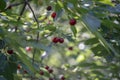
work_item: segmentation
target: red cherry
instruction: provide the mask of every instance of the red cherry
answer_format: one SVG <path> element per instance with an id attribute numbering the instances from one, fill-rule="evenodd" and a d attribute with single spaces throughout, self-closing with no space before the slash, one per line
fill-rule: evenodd
<path id="1" fill-rule="evenodd" d="M 48 70 L 49 68 L 49 66 L 45 66 L 45 69 Z"/>
<path id="2" fill-rule="evenodd" d="M 53 69 L 48 69 L 49 74 L 50 73 L 53 73 Z"/>
<path id="3" fill-rule="evenodd" d="M 68 49 L 72 51 L 73 49 L 73 47 L 68 47 Z"/>
<path id="4" fill-rule="evenodd" d="M 63 76 L 62 75 L 60 79 L 62 80 L 65 80 L 65 77 Z"/>
<path id="5" fill-rule="evenodd" d="M 59 42 L 59 38 L 58 37 L 54 37 L 52 41 L 54 43 L 58 43 Z"/>
<path id="6" fill-rule="evenodd" d="M 11 9 L 12 7 L 10 4 L 7 8 L 7 9 Z"/>
<path id="7" fill-rule="evenodd" d="M 71 19 L 69 22 L 70 25 L 75 25 L 76 24 L 76 20 L 75 19 Z"/>
<path id="8" fill-rule="evenodd" d="M 32 48 L 28 46 L 24 49 L 26 49 L 26 51 L 31 51 L 32 49 Z"/>
<path id="9" fill-rule="evenodd" d="M 23 67 L 19 64 L 18 63 L 17 69 L 21 69 Z"/>
<path id="10" fill-rule="evenodd" d="M 49 80 L 55 80 L 53 78 L 49 78 Z"/>
<path id="11" fill-rule="evenodd" d="M 42 71 L 41 70 L 39 74 L 41 75 L 44 75 L 44 72 Z"/>
<path id="12" fill-rule="evenodd" d="M 49 5 L 46 9 L 49 11 L 52 9 L 51 5 L 50 7 Z"/>
<path id="13" fill-rule="evenodd" d="M 59 38 L 59 42 L 62 43 L 64 42 L 64 39 L 63 38 Z"/>
<path id="14" fill-rule="evenodd" d="M 55 13 L 57 12 L 53 12 L 51 15 L 52 18 L 55 18 L 57 14 Z"/>
<path id="15" fill-rule="evenodd" d="M 9 54 L 13 54 L 14 53 L 13 50 L 7 50 L 8 55 Z"/>
<path id="16" fill-rule="evenodd" d="M 25 70 L 22 72 L 25 74 L 29 73 Z"/>

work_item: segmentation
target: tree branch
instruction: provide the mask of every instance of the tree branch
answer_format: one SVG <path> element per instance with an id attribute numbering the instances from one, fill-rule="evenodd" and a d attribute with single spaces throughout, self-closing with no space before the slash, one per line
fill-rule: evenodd
<path id="1" fill-rule="evenodd" d="M 29 0 L 26 0 L 26 2 L 32 13 L 36 22 L 37 22 L 38 27 L 39 29 L 39 22 L 31 6 L 28 1 Z"/>
<path id="2" fill-rule="evenodd" d="M 22 16 L 27 4 L 25 2 L 23 6 L 23 7 L 17 20 L 18 22 L 21 18 L 21 16 Z"/>
<path id="3" fill-rule="evenodd" d="M 27 4 L 25 3 L 27 2 L 25 2 L 21 11 L 17 20 L 18 22 L 20 20 L 22 15 L 23 15 L 23 13 L 25 10 Z M 18 27 L 17 29 L 17 25 L 15 28 L 15 31 L 17 31 Z"/>
<path id="4" fill-rule="evenodd" d="M 28 1 L 29 0 L 25 0 L 27 4 L 33 15 L 35 20 L 37 23 L 37 28 L 39 28 L 39 22 L 31 6 Z M 34 49 L 32 59 L 32 63 L 34 66 L 35 57 L 36 51 L 38 50 Z M 37 32 L 36 41 L 37 44 L 39 40 L 39 32 Z M 32 80 L 34 80 L 32 76 L 31 79 Z"/>
<path id="5" fill-rule="evenodd" d="M 27 2 L 25 1 L 21 2 L 19 2 L 17 3 L 11 4 L 4 9 L 6 10 L 0 11 L 0 12 L 4 12 L 13 7 L 21 5 Z M 32 0 L 28 0 L 30 1 Z"/>

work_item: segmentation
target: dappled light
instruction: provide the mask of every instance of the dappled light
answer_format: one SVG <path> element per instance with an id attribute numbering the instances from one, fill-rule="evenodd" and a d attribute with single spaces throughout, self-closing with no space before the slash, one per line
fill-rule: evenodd
<path id="1" fill-rule="evenodd" d="M 120 18 L 120 0 L 0 0 L 0 80 L 119 80 L 120 78 Z"/>

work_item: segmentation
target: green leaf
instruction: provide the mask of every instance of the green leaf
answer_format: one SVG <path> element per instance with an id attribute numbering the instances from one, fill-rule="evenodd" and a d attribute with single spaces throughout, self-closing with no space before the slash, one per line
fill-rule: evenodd
<path id="1" fill-rule="evenodd" d="M 1 26 L 0 27 L 0 40 L 2 36 L 3 37 L 4 36 L 4 32 Z"/>
<path id="2" fill-rule="evenodd" d="M 60 10 L 61 10 L 61 8 L 57 3 L 55 6 L 55 10 L 56 12 Z"/>
<path id="3" fill-rule="evenodd" d="M 58 5 L 62 8 L 64 7 L 63 3 L 61 1 L 57 1 Z"/>
<path id="4" fill-rule="evenodd" d="M 1 11 L 5 9 L 6 5 L 6 2 L 4 0 L 0 0 L 0 9 Z"/>
<path id="5" fill-rule="evenodd" d="M 50 75 L 46 69 L 41 67 L 40 70 L 44 72 L 44 76 L 50 77 Z"/>
<path id="6" fill-rule="evenodd" d="M 94 70 L 91 72 L 97 75 L 97 76 L 101 76 L 104 77 L 105 76 L 102 72 L 95 70 Z"/>
<path id="7" fill-rule="evenodd" d="M 78 0 L 69 0 L 69 2 L 70 2 L 74 5 L 76 5 L 78 2 Z"/>
<path id="8" fill-rule="evenodd" d="M 22 76 L 15 74 L 14 75 L 14 80 L 22 80 Z"/>
<path id="9" fill-rule="evenodd" d="M 72 35 L 65 35 L 65 36 L 70 42 L 74 42 L 74 38 L 73 40 Z"/>
<path id="10" fill-rule="evenodd" d="M 102 3 L 107 4 L 113 6 L 113 4 L 111 0 L 98 0 Z"/>
<path id="11" fill-rule="evenodd" d="M 56 27 L 52 25 L 47 25 L 49 26 L 45 26 L 45 30 L 54 31 L 56 30 Z"/>
<path id="12" fill-rule="evenodd" d="M 5 41 L 0 39 L 0 49 L 3 49 L 5 46 Z"/>
<path id="13" fill-rule="evenodd" d="M 12 73 L 7 74 L 6 72 L 3 76 L 8 80 L 14 80 L 14 77 Z"/>
<path id="14" fill-rule="evenodd" d="M 97 38 L 91 38 L 85 41 L 86 46 L 87 45 L 92 45 L 100 42 L 98 40 Z"/>
<path id="15" fill-rule="evenodd" d="M 0 75 L 3 74 L 4 71 L 6 66 L 7 61 L 7 57 L 3 54 L 5 53 L 0 53 Z"/>
<path id="16" fill-rule="evenodd" d="M 25 65 L 27 65 L 30 70 L 34 73 L 35 71 L 35 69 L 32 64 L 30 60 L 29 61 L 27 54 L 26 56 L 24 51 L 21 47 L 17 47 L 16 50 L 18 51 L 17 54 L 18 56 Z"/>
<path id="17" fill-rule="evenodd" d="M 16 63 L 8 62 L 7 63 L 6 67 L 5 65 L 5 70 L 3 74 L 4 77 L 8 80 L 14 80 L 13 72 L 14 73 L 18 72 L 17 71 L 17 64 Z"/>
<path id="18" fill-rule="evenodd" d="M 16 34 L 10 34 L 9 32 L 8 36 L 12 36 L 12 39 L 11 37 L 8 41 L 7 39 L 8 44 L 12 44 L 11 47 L 13 47 L 17 52 L 16 51 L 17 56 L 24 64 L 28 66 L 28 67 L 31 71 L 32 72 L 34 73 L 35 71 L 35 69 L 32 64 L 29 58 L 26 54 L 23 48 L 22 47 L 23 44 L 26 43 L 22 41 L 21 43 L 21 41 L 18 41 L 23 39 L 19 36 L 19 39 L 18 36 L 16 41 L 15 37 L 19 35 Z M 23 42 L 24 43 L 22 44 L 22 42 Z M 14 43 L 13 41 L 14 39 Z M 13 39 L 13 37 L 14 37 L 14 38 Z"/>
<path id="19" fill-rule="evenodd" d="M 89 25 L 88 30 L 89 28 L 92 32 L 96 32 L 97 30 L 100 26 L 101 22 L 98 18 L 89 14 L 86 14 L 83 18 L 84 23 L 87 25 Z"/>
<path id="20" fill-rule="evenodd" d="M 109 28 L 115 28 L 120 30 L 120 28 L 119 24 L 115 24 L 113 21 L 107 20 L 103 20 L 102 23 L 103 25 Z"/>
<path id="21" fill-rule="evenodd" d="M 86 8 L 80 7 L 75 7 L 75 8 L 79 14 L 84 14 L 88 13 L 88 10 Z"/>
<path id="22" fill-rule="evenodd" d="M 115 48 L 104 39 L 103 36 L 97 31 L 98 27 L 100 27 L 100 24 L 101 24 L 100 20 L 93 16 L 91 16 L 90 14 L 85 15 L 85 17 L 82 18 L 83 22 L 85 23 L 86 26 L 85 27 L 88 28 L 99 40 L 104 47 L 104 48 L 106 48 L 107 51 L 109 52 L 109 54 L 111 54 L 111 51 L 115 54 L 116 57 L 120 56 L 119 54 L 116 52 Z M 112 50 L 110 51 L 110 50 Z"/>
<path id="23" fill-rule="evenodd" d="M 91 49 L 96 56 L 106 56 L 106 55 L 109 55 L 107 53 L 108 53 L 107 50 L 103 48 L 103 46 L 101 44 L 98 44 L 98 45 L 91 48 Z M 106 54 L 105 54 L 106 53 Z"/>
<path id="24" fill-rule="evenodd" d="M 80 63 L 79 66 L 82 67 L 89 67 L 96 66 L 96 64 L 94 63 L 82 62 L 84 63 Z"/>
<path id="25" fill-rule="evenodd" d="M 7 62 L 7 64 L 5 68 L 5 73 L 7 74 L 12 73 L 16 73 L 17 69 L 17 64 L 12 62 Z"/>
<path id="26" fill-rule="evenodd" d="M 72 26 L 70 27 L 75 37 L 76 37 L 77 31 L 76 27 L 74 26 Z"/>

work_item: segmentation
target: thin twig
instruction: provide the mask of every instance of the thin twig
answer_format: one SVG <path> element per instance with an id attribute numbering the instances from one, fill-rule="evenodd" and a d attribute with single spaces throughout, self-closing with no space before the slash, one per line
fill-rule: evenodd
<path id="1" fill-rule="evenodd" d="M 37 28 L 39 28 L 39 22 L 31 6 L 28 1 L 29 0 L 25 0 L 27 4 L 33 15 L 35 20 L 37 23 Z M 36 52 L 36 50 L 37 52 L 36 47 L 33 52 L 32 63 L 34 66 L 35 56 Z M 38 43 L 39 39 L 39 32 L 37 32 L 36 42 Z M 32 80 L 34 80 L 32 76 L 31 79 Z"/>
<path id="2" fill-rule="evenodd" d="M 21 16 L 22 16 L 27 4 L 25 2 L 23 6 L 23 7 L 17 20 L 18 22 L 21 18 Z"/>
<path id="3" fill-rule="evenodd" d="M 35 48 L 33 52 L 33 57 L 32 61 L 33 65 L 34 63 L 35 59 L 34 61 L 36 50 Z M 36 42 L 40 41 L 39 40 L 39 32 L 37 32 L 37 37 Z"/>
<path id="4" fill-rule="evenodd" d="M 28 1 L 29 0 L 25 0 L 32 13 L 36 22 L 37 22 L 37 26 L 38 24 L 37 28 L 39 28 L 39 22 L 31 6 Z M 33 52 L 33 57 L 32 62 L 34 65 L 34 61 L 36 50 L 35 48 Z M 39 32 L 37 32 L 37 35 L 36 42 L 40 41 L 39 40 Z"/>
<path id="5" fill-rule="evenodd" d="M 25 2 L 26 1 L 22 2 L 11 4 L 8 6 L 15 7 L 13 6 L 18 6 L 25 3 Z"/>
<path id="6" fill-rule="evenodd" d="M 38 25 L 38 29 L 39 27 L 39 22 L 31 6 L 29 3 L 28 1 L 27 3 L 27 0 L 26 1 L 26 2 L 31 11 L 34 17 L 34 18 Z"/>
<path id="7" fill-rule="evenodd" d="M 19 2 L 17 3 L 11 4 L 2 11 L 0 11 L 0 12 L 4 12 L 7 11 L 11 6 L 11 8 L 17 6 L 21 5 L 27 2 L 25 1 L 21 2 Z M 28 0 L 30 1 L 32 0 Z"/>
<path id="8" fill-rule="evenodd" d="M 23 13 L 25 10 L 27 4 L 25 3 L 27 2 L 25 2 L 21 11 L 17 20 L 18 22 L 20 20 L 22 15 L 23 15 Z M 17 31 L 17 25 L 15 28 L 15 31 Z"/>

